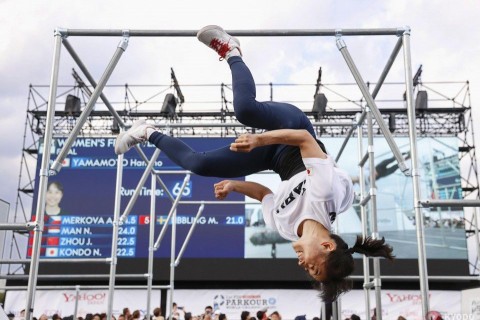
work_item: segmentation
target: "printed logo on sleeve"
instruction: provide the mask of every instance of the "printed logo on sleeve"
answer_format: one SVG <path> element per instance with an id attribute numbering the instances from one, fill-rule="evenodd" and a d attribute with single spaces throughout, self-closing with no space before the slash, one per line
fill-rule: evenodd
<path id="1" fill-rule="evenodd" d="M 312 176 L 313 174 L 313 168 L 311 167 L 307 167 L 306 170 L 307 170 L 307 174 L 308 176 Z"/>

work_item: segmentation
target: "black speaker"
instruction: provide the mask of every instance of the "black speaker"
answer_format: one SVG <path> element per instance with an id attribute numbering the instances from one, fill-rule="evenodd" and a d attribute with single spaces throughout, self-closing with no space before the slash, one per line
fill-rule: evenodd
<path id="1" fill-rule="evenodd" d="M 428 96 L 427 91 L 418 91 L 415 103 L 415 109 L 418 110 L 426 110 L 428 106 Z"/>
<path id="2" fill-rule="evenodd" d="M 392 133 L 394 133 L 396 129 L 395 113 L 394 115 L 394 113 L 390 113 L 388 122 L 389 124 L 389 131 Z"/>
<path id="3" fill-rule="evenodd" d="M 81 103 L 80 98 L 77 97 L 69 94 L 68 96 L 67 94 L 65 105 L 65 112 L 69 114 L 70 115 L 77 115 L 80 113 L 81 109 Z"/>
<path id="4" fill-rule="evenodd" d="M 175 97 L 172 93 L 169 93 L 165 96 L 161 111 L 161 113 L 166 114 L 169 116 L 174 116 L 176 113 L 175 108 L 176 110 L 177 102 L 177 101 Z"/>
<path id="5" fill-rule="evenodd" d="M 323 115 L 325 113 L 328 100 L 324 94 L 322 93 L 320 93 L 316 95 L 314 99 L 314 103 L 312 111 L 313 112 L 317 113 L 316 118 L 321 118 Z"/>

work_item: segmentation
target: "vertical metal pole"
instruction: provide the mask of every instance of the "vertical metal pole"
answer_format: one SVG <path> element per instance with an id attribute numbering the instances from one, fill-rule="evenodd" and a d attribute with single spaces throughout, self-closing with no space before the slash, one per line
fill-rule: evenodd
<path id="1" fill-rule="evenodd" d="M 79 117 L 75 125 L 61 150 L 58 155 L 56 159 L 53 163 L 51 168 L 53 171 L 58 173 L 61 169 L 63 160 L 65 159 L 69 152 L 73 143 L 84 124 L 87 120 L 89 115 L 93 109 L 96 102 L 117 64 L 128 45 L 128 37 L 123 37 L 116 50 L 109 64 L 103 74 L 97 86 L 91 96 L 85 108 Z"/>
<path id="2" fill-rule="evenodd" d="M 55 107 L 58 82 L 59 66 L 61 49 L 62 35 L 58 29 L 54 32 L 55 41 L 52 68 L 52 72 L 50 84 L 45 131 L 41 169 L 39 175 L 39 182 L 38 195 L 35 218 L 37 226 L 34 230 L 34 237 L 28 283 L 27 298 L 25 309 L 25 319 L 28 320 L 32 319 L 33 309 L 38 273 L 39 260 L 41 245 L 41 241 L 44 225 L 45 201 L 45 197 L 47 189 L 50 160 L 50 152 L 52 140 L 53 120 L 55 113 Z"/>
<path id="3" fill-rule="evenodd" d="M 332 304 L 332 314 L 333 320 L 340 320 L 339 317 L 337 306 L 337 301 L 333 301 Z"/>
<path id="4" fill-rule="evenodd" d="M 170 276 L 170 291 L 169 293 L 170 297 L 169 301 L 170 313 L 170 319 L 173 319 L 173 313 L 174 291 L 174 286 L 175 264 L 175 249 L 176 236 L 177 214 L 177 210 L 175 209 L 173 213 L 172 229 L 171 238 L 171 243 Z"/>
<path id="5" fill-rule="evenodd" d="M 156 191 L 156 183 L 155 174 L 151 174 L 151 192 L 150 215 L 149 238 L 148 266 L 148 271 L 147 294 L 147 298 L 146 319 L 150 320 L 151 304 L 151 296 L 153 277 L 153 267 L 154 251 L 154 247 L 155 215 Z"/>
<path id="6" fill-rule="evenodd" d="M 322 320 L 326 320 L 326 303 L 322 301 L 321 304 L 321 318 Z"/>
<path id="7" fill-rule="evenodd" d="M 112 236 L 112 247 L 110 264 L 109 287 L 108 299 L 107 312 L 107 319 L 112 319 L 112 314 L 114 295 L 115 280 L 117 260 L 117 254 L 118 238 L 120 223 L 119 216 L 120 218 L 121 197 L 121 193 L 123 173 L 123 154 L 117 157 L 117 165 L 116 180 L 115 197 L 114 214 Z"/>
<path id="8" fill-rule="evenodd" d="M 74 310 L 73 320 L 75 320 L 77 319 L 78 311 L 79 299 L 80 291 L 80 287 L 81 286 L 77 285 L 75 287 L 76 294 Z"/>
<path id="9" fill-rule="evenodd" d="M 407 28 L 403 35 L 403 46 L 404 60 L 407 106 L 410 146 L 411 155 L 412 177 L 413 189 L 416 231 L 418 251 L 418 261 L 420 282 L 420 286 L 422 302 L 422 315 L 424 319 L 429 311 L 428 282 L 428 277 L 426 255 L 425 243 L 424 222 L 422 210 L 420 202 L 421 198 L 420 189 L 420 179 L 417 155 L 416 117 L 413 101 L 413 85 L 411 65 L 410 40 L 410 28 Z"/>
<path id="10" fill-rule="evenodd" d="M 478 271 L 478 272 L 480 276 L 480 243 L 479 232 L 478 217 L 480 210 L 479 206 L 478 207 L 474 208 L 473 216 L 474 215 L 475 228 L 474 231 L 475 233 L 476 245 L 477 259 L 475 267 Z"/>
<path id="11" fill-rule="evenodd" d="M 366 285 L 370 280 L 369 258 L 363 254 L 364 287 L 365 309 L 365 318 L 370 320 L 370 294 L 369 289 Z M 366 206 L 360 205 L 361 218 L 362 228 L 362 236 L 365 240 L 368 234 L 367 218 L 366 211 Z M 363 148 L 363 125 L 357 125 L 358 145 L 358 154 L 359 162 L 363 157 L 364 153 Z M 364 167 L 359 165 L 359 180 L 361 200 L 365 195 L 365 186 Z M 357 113 L 357 122 L 359 122 L 361 115 Z"/>
<path id="12" fill-rule="evenodd" d="M 370 190 L 369 192 L 371 197 L 370 202 L 370 216 L 372 235 L 372 239 L 379 239 L 377 219 L 376 186 L 376 176 L 375 167 L 374 150 L 373 127 L 372 114 L 368 106 L 369 111 L 367 113 L 367 121 L 368 145 L 370 176 Z M 381 291 L 380 264 L 379 257 L 374 257 L 373 260 L 374 278 L 373 282 L 374 282 L 376 302 L 377 320 L 382 320 Z"/>

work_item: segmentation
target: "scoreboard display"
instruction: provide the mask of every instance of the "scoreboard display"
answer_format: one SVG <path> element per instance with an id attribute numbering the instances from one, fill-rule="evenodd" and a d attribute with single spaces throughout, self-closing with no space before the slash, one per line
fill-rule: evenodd
<path id="1" fill-rule="evenodd" d="M 77 138 L 58 175 L 50 177 L 46 198 L 45 226 L 42 238 L 41 258 L 105 258 L 111 256 L 117 160 L 113 150 L 115 138 Z M 244 244 L 245 206 L 240 204 L 206 205 L 183 257 L 206 258 L 244 258 Z M 119 227 L 116 256 L 124 258 L 147 258 L 148 252 L 149 224 L 155 222 L 155 238 L 166 222 L 172 202 L 165 191 L 158 185 L 156 192 L 156 204 L 155 221 L 150 221 L 151 182 L 149 178 L 139 193 L 137 201 L 127 219 Z M 132 195 L 145 169 L 145 163 L 135 150 L 131 150 L 123 158 L 123 170 L 121 215 Z M 192 174 L 180 199 L 192 201 L 214 200 L 213 185 L 221 179 L 201 177 Z M 181 245 L 193 222 L 200 204 L 178 206 L 176 219 L 178 240 L 177 245 Z M 228 145 L 232 139 L 213 138 L 205 139 L 192 139 L 183 139 L 195 149 L 201 151 Z M 168 174 L 160 177 L 170 193 L 175 197 L 179 194 L 185 174 Z M 183 170 L 168 159 L 161 152 L 155 163 L 155 168 L 161 170 Z M 167 231 L 159 249 L 155 253 L 155 257 L 170 257 L 170 231 Z M 53 161 L 66 140 L 55 138 L 50 149 Z M 153 154 L 155 147 L 149 144 L 141 147 L 148 158 Z M 244 195 L 232 194 L 228 199 L 244 201 Z M 29 238 L 28 256 L 32 253 L 33 237 Z M 37 171 L 41 168 L 38 162 Z"/>

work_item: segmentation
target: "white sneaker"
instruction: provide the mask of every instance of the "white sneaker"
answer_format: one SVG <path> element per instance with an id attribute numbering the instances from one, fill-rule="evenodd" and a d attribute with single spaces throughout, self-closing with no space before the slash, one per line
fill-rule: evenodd
<path id="1" fill-rule="evenodd" d="M 241 56 L 240 44 L 239 40 L 225 32 L 220 26 L 210 25 L 203 28 L 198 31 L 197 36 L 198 40 L 214 50 L 219 54 L 221 58 L 226 59 L 230 58 L 232 56 Z"/>
<path id="2" fill-rule="evenodd" d="M 137 120 L 132 126 L 129 130 L 121 132 L 118 136 L 116 140 L 114 149 L 117 155 L 123 154 L 136 144 L 141 143 L 147 141 L 147 128 L 155 129 L 155 127 L 146 123 L 146 121 L 142 119 L 143 120 Z"/>

